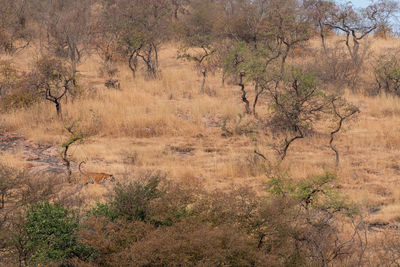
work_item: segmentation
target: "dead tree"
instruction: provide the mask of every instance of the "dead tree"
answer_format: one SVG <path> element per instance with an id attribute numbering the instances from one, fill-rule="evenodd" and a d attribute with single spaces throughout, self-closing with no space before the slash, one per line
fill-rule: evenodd
<path id="1" fill-rule="evenodd" d="M 171 37 L 170 32 L 171 8 L 170 1 L 164 0 L 155 1 L 141 0 L 121 0 L 119 1 L 103 1 L 104 3 L 102 16 L 107 19 L 104 24 L 107 25 L 106 31 L 118 32 L 117 41 L 117 47 L 122 56 L 126 59 L 128 64 L 134 75 L 137 70 L 137 59 L 143 60 L 145 65 L 147 78 L 157 78 L 160 72 L 159 67 L 159 57 L 158 53 L 162 45 Z"/>
<path id="2" fill-rule="evenodd" d="M 343 122 L 355 114 L 359 112 L 358 108 L 352 105 L 347 104 L 344 100 L 337 98 L 333 98 L 331 101 L 332 106 L 334 115 L 338 120 L 336 128 L 330 133 L 331 138 L 329 143 L 330 147 L 335 153 L 336 158 L 335 165 L 337 168 L 339 165 L 339 152 L 337 148 L 333 143 L 335 135 L 336 134 L 342 129 Z M 339 102 L 338 105 L 334 102 Z M 342 112 L 341 113 L 340 108 L 342 108 Z"/>

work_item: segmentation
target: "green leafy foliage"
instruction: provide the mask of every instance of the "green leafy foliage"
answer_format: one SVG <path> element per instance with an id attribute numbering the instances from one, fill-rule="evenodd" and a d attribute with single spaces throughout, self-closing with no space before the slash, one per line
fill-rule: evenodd
<path id="1" fill-rule="evenodd" d="M 274 177 L 268 182 L 269 189 L 268 190 L 273 196 L 294 198 L 304 209 L 315 209 L 332 213 L 343 212 L 348 215 L 355 214 L 356 210 L 351 203 L 347 203 L 345 199 L 339 196 L 337 192 L 334 190 L 336 175 L 327 171 L 324 175 L 316 175 L 295 183 L 293 183 L 283 178 L 282 176 Z"/>
<path id="2" fill-rule="evenodd" d="M 155 176 L 150 178 L 146 184 L 142 184 L 137 182 L 126 185 L 125 186 L 120 184 L 117 185 L 114 190 L 114 199 L 112 203 L 112 206 L 117 214 L 129 220 L 144 221 L 148 220 L 148 214 L 147 210 L 150 202 L 155 199 L 160 197 L 161 193 L 158 187 L 160 181 L 159 177 Z"/>
<path id="3" fill-rule="evenodd" d="M 245 80 L 248 82 L 256 82 L 261 84 L 259 85 L 266 87 L 271 80 L 278 75 L 276 65 L 278 59 L 279 51 L 269 50 L 260 44 L 256 48 L 244 42 L 239 42 L 232 47 L 224 60 L 224 67 L 227 72 L 234 75 L 238 75 L 241 73 L 245 73 Z"/>
<path id="4" fill-rule="evenodd" d="M 72 212 L 57 204 L 53 204 L 46 202 L 40 202 L 29 207 L 26 213 L 26 219 L 25 228 L 26 232 L 27 246 L 31 252 L 29 263 L 34 265 L 39 264 L 62 263 L 73 257 L 90 258 L 91 250 L 83 244 L 79 243 L 77 235 L 78 231 L 78 223 L 77 219 Z"/>
<path id="5" fill-rule="evenodd" d="M 117 219 L 123 219 L 129 221 L 136 221 L 149 222 L 155 225 L 171 224 L 172 217 L 176 217 L 185 213 L 185 210 L 172 212 L 173 208 L 165 213 L 164 214 L 162 205 L 167 205 L 167 203 L 159 203 L 161 199 L 166 193 L 165 189 L 161 188 L 160 184 L 165 178 L 159 173 L 145 175 L 144 180 L 132 182 L 127 184 L 122 184 L 118 183 L 114 188 L 110 198 L 110 202 L 106 203 L 97 203 L 97 206 L 89 211 L 89 215 L 99 215 L 107 218 L 113 221 Z M 154 208 L 158 210 L 158 212 L 154 212 Z M 179 206 L 179 202 L 174 204 Z"/>
<path id="6" fill-rule="evenodd" d="M 112 221 L 113 221 L 118 218 L 118 214 L 115 213 L 110 203 L 105 203 L 97 202 L 95 207 L 91 208 L 89 211 L 87 215 L 89 216 L 104 217 Z"/>
<path id="7" fill-rule="evenodd" d="M 81 133 L 77 134 L 71 134 L 67 141 L 66 140 L 63 144 L 62 142 L 62 147 L 64 147 L 64 148 L 76 142 L 77 141 L 82 140 L 83 138 L 83 134 Z"/>
<path id="8" fill-rule="evenodd" d="M 311 130 L 313 121 L 318 118 L 318 115 L 322 114 L 328 103 L 324 92 L 319 88 L 316 77 L 313 73 L 307 73 L 300 69 L 293 68 L 291 72 L 286 76 L 282 90 L 275 91 L 272 96 L 274 101 L 270 104 L 273 111 L 273 117 L 274 125 L 278 127 L 281 131 L 302 131 L 304 135 L 306 130 Z"/>
<path id="9" fill-rule="evenodd" d="M 382 92 L 400 95 L 400 62 L 396 56 L 381 56 L 377 61 L 374 71 L 377 87 L 378 92 Z"/>

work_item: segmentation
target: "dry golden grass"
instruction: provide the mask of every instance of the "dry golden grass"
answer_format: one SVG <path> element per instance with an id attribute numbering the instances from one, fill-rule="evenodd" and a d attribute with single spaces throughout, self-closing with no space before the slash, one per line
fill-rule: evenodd
<path id="1" fill-rule="evenodd" d="M 195 179 L 201 181 L 206 188 L 225 187 L 231 184 L 244 184 L 258 186 L 267 180 L 263 169 L 256 161 L 252 152 L 256 147 L 273 162 L 276 155 L 269 145 L 275 141 L 269 137 L 257 136 L 257 143 L 254 138 L 243 136 L 223 137 L 221 128 L 216 126 L 224 119 L 235 119 L 243 110 L 238 86 L 221 84 L 219 72 L 207 80 L 208 94 L 200 95 L 200 77 L 189 63 L 177 61 L 175 45 L 168 45 L 161 52 L 162 79 L 153 81 L 144 80 L 140 74 L 134 79 L 127 67 L 121 66 L 118 76 L 121 82 L 121 90 L 108 89 L 104 88 L 104 79 L 98 75 L 98 59 L 89 57 L 80 67 L 80 80 L 85 92 L 81 97 L 63 104 L 64 120 L 69 123 L 78 119 L 82 128 L 91 132 L 92 136 L 82 143 L 72 146 L 71 153 L 74 167 L 82 160 L 87 160 L 86 171 L 113 173 L 120 180 L 127 173 L 151 169 L 164 171 L 173 179 Z M 396 185 L 400 183 L 400 99 L 392 96 L 371 97 L 347 92 L 345 97 L 358 106 L 361 112 L 357 119 L 346 123 L 343 131 L 337 136 L 335 143 L 340 152 L 339 184 L 343 193 L 367 209 L 381 208 L 369 220 L 387 222 L 400 221 L 400 191 Z M 36 106 L 0 115 L 0 124 L 9 131 L 15 131 L 37 143 L 56 145 L 61 149 L 60 145 L 68 136 L 63 124 L 56 116 L 55 106 L 48 102 L 44 102 Z M 328 121 L 322 126 L 326 130 L 315 137 L 300 140 L 291 147 L 283 166 L 290 169 L 290 174 L 299 179 L 334 167 L 334 153 L 329 149 Z M 379 40 L 371 39 L 371 44 L 376 55 L 390 48 L 400 48 L 399 39 Z M 5 156 L 11 161 L 18 161 L 18 154 Z M 314 45 L 319 45 L 318 40 L 313 40 Z M 260 114 L 266 111 L 259 107 Z"/>
<path id="2" fill-rule="evenodd" d="M 27 166 L 26 162 L 22 159 L 22 150 L 15 152 L 12 153 L 10 152 L 5 151 L 7 152 L 0 153 L 0 162 L 5 166 L 18 170 L 23 170 Z"/>

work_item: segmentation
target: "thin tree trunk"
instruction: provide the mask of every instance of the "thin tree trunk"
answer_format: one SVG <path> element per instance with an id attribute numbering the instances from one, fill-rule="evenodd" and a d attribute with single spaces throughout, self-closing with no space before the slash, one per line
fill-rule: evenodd
<path id="1" fill-rule="evenodd" d="M 70 165 L 70 160 L 68 160 L 68 154 L 67 154 L 69 147 L 69 145 L 66 145 L 64 150 L 63 157 L 63 161 L 64 161 L 67 168 L 67 179 L 70 184 L 71 182 L 71 177 L 72 173 Z"/>
<path id="2" fill-rule="evenodd" d="M 329 143 L 331 148 L 335 153 L 335 166 L 338 167 L 339 165 L 339 153 L 337 149 L 333 144 L 334 138 L 334 134 L 336 133 L 332 132 L 331 131 L 331 136 L 330 143 Z"/>
<path id="3" fill-rule="evenodd" d="M 241 87 L 242 96 L 242 100 L 245 104 L 245 109 L 247 114 L 251 114 L 250 105 L 250 104 L 246 96 L 245 86 L 243 82 L 243 78 L 244 74 L 242 72 L 240 75 L 240 80 L 238 85 Z"/>
<path id="4" fill-rule="evenodd" d="M 325 40 L 325 36 L 323 28 L 323 25 L 321 21 L 319 19 L 320 33 L 321 41 L 325 56 L 327 53 L 327 52 Z"/>
<path id="5" fill-rule="evenodd" d="M 360 111 L 357 109 L 350 110 L 350 112 L 344 115 L 341 115 L 337 109 L 336 105 L 335 104 L 335 100 L 336 99 L 332 100 L 332 104 L 334 113 L 339 119 L 338 125 L 337 126 L 330 134 L 331 137 L 330 140 L 329 144 L 331 149 L 335 152 L 335 166 L 338 167 L 339 165 L 339 152 L 335 145 L 333 145 L 334 137 L 341 129 L 344 121 L 348 118 L 355 114 L 356 113 Z"/>
<path id="6" fill-rule="evenodd" d="M 256 82 L 255 87 L 255 93 L 256 93 L 253 104 L 253 111 L 252 111 L 254 116 L 258 115 L 256 113 L 256 106 L 258 102 L 259 97 L 262 93 L 264 91 L 263 87 L 260 91 L 259 89 L 259 85 L 258 82 Z"/>
<path id="7" fill-rule="evenodd" d="M 204 94 L 205 93 L 205 89 L 206 75 L 206 70 L 203 70 L 201 71 L 202 75 L 202 79 L 201 90 L 201 94 Z"/>
<path id="8" fill-rule="evenodd" d="M 132 72 L 133 76 L 134 79 L 136 76 L 137 62 L 137 58 L 136 53 L 132 53 L 129 58 L 128 63 L 128 65 Z"/>

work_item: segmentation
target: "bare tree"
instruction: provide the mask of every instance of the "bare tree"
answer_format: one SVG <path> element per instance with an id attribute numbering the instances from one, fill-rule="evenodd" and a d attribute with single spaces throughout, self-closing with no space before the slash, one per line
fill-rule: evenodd
<path id="1" fill-rule="evenodd" d="M 179 14 L 185 13 L 186 8 L 185 8 L 188 3 L 191 1 L 189 0 L 171 0 L 172 10 L 173 18 L 177 20 Z"/>
<path id="2" fill-rule="evenodd" d="M 115 17 L 115 10 L 111 7 L 109 2 L 105 1 L 104 0 L 102 8 L 98 15 L 95 18 L 92 42 L 94 49 L 97 53 L 102 61 L 102 65 L 100 69 L 101 75 L 106 75 L 107 79 L 105 83 L 106 87 L 120 88 L 119 80 L 115 78 L 118 71 L 117 63 L 119 60 L 119 45 L 118 43 L 121 33 L 118 27 L 117 23 L 114 23 Z M 129 66 L 132 70 L 132 65 L 133 59 L 129 59 Z M 135 72 L 135 68 L 131 71 Z"/>
<path id="3" fill-rule="evenodd" d="M 29 26 L 27 21 L 28 17 L 27 2 L 26 0 L 17 0 L 13 1 L 1 0 L 0 3 L 0 47 L 5 53 L 13 54 L 18 51 L 28 46 L 33 38 L 33 30 Z"/>
<path id="4" fill-rule="evenodd" d="M 159 65 L 159 50 L 163 42 L 171 38 L 170 32 L 171 8 L 170 0 L 153 0 L 149 1 L 141 0 L 117 0 L 115 1 L 107 1 L 103 6 L 104 13 L 108 13 L 107 17 L 110 18 L 109 23 L 114 24 L 113 28 L 118 34 L 118 47 L 121 54 L 128 60 L 128 64 L 134 75 L 137 69 L 137 60 L 140 58 L 145 65 L 147 78 L 156 78 L 160 74 Z"/>
<path id="5" fill-rule="evenodd" d="M 355 65 L 358 64 L 362 61 L 359 54 L 360 42 L 363 39 L 379 27 L 382 23 L 386 23 L 390 18 L 398 9 L 398 2 L 387 0 L 380 0 L 371 4 L 366 8 L 357 10 L 350 4 L 341 5 L 332 10 L 332 12 L 324 25 L 331 27 L 333 29 L 341 31 L 345 34 L 345 43 L 349 53 Z"/>
<path id="6" fill-rule="evenodd" d="M 179 51 L 182 53 L 178 55 L 179 58 L 183 58 L 189 61 L 194 61 L 196 65 L 196 67 L 200 72 L 202 75 L 202 79 L 200 92 L 204 95 L 205 89 L 206 78 L 208 73 L 214 66 L 213 67 L 212 57 L 215 52 L 212 48 L 204 46 L 200 47 L 202 52 L 195 53 L 197 52 L 189 53 L 187 50 L 183 51 Z"/>
<path id="7" fill-rule="evenodd" d="M 341 98 L 334 97 L 330 100 L 333 110 L 333 116 L 334 114 L 336 121 L 337 119 L 337 124 L 335 128 L 330 134 L 331 138 L 329 144 L 331 148 L 335 153 L 336 158 L 335 162 L 335 166 L 338 167 L 339 165 L 339 152 L 335 145 L 333 143 L 335 135 L 341 130 L 343 125 L 344 121 L 348 119 L 354 115 L 359 112 L 359 109 L 353 105 L 349 104 L 345 100 Z"/>
<path id="8" fill-rule="evenodd" d="M 332 9 L 335 8 L 335 3 L 331 1 L 327 0 L 305 0 L 303 4 L 312 20 L 316 28 L 318 29 L 320 38 L 321 38 L 321 43 L 324 53 L 327 54 L 326 38 L 328 33 L 331 31 L 330 27 L 325 24 L 327 21 Z"/>
<path id="9" fill-rule="evenodd" d="M 303 6 L 301 6 L 299 2 L 295 0 L 286 1 L 278 0 L 272 1 L 271 20 L 270 24 L 273 26 L 273 31 L 278 41 L 283 47 L 281 58 L 281 76 L 284 73 L 286 60 L 289 55 L 289 52 L 293 50 L 296 46 L 309 40 L 312 35 L 312 30 L 311 23 Z"/>
<path id="10" fill-rule="evenodd" d="M 35 19 L 42 30 L 42 39 L 47 40 L 44 44 L 46 50 L 50 50 L 56 57 L 66 58 L 69 62 L 73 76 L 73 82 L 76 86 L 76 76 L 78 65 L 81 62 L 83 54 L 88 50 L 88 45 L 92 36 L 91 9 L 92 0 L 73 0 L 69 1 L 55 0 L 31 1 L 31 8 L 34 13 Z"/>

